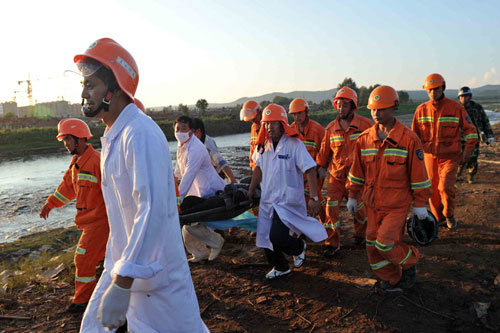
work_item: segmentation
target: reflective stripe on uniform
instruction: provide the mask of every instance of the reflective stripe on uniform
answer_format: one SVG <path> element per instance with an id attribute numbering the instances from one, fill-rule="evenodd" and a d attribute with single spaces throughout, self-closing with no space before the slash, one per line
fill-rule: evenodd
<path id="1" fill-rule="evenodd" d="M 89 283 L 95 280 L 96 280 L 96 276 L 86 277 L 80 277 L 75 275 L 75 280 L 79 282 L 85 283 Z"/>
<path id="2" fill-rule="evenodd" d="M 376 240 L 372 240 L 366 239 L 366 246 L 375 246 L 376 242 Z"/>
<path id="3" fill-rule="evenodd" d="M 377 155 L 378 151 L 378 148 L 367 148 L 365 149 L 361 149 L 361 155 L 364 156 L 368 156 Z"/>
<path id="4" fill-rule="evenodd" d="M 56 198 L 64 204 L 67 204 L 70 200 L 60 193 L 61 192 L 55 191 L 54 196 Z"/>
<path id="5" fill-rule="evenodd" d="M 86 249 L 79 247 L 77 247 L 76 250 L 76 254 L 84 255 L 86 253 Z"/>
<path id="6" fill-rule="evenodd" d="M 339 142 L 344 141 L 344 137 L 342 136 L 331 136 L 330 138 L 330 142 Z"/>
<path id="7" fill-rule="evenodd" d="M 360 202 L 362 203 L 358 204 L 357 208 L 358 210 L 362 208 L 363 206 L 364 208 L 364 202 Z"/>
<path id="8" fill-rule="evenodd" d="M 407 262 L 407 261 L 410 257 L 412 253 L 412 251 L 410 248 L 407 255 L 399 264 L 402 265 Z"/>
<path id="9" fill-rule="evenodd" d="M 477 139 L 480 137 L 476 134 L 478 133 L 471 133 L 473 134 L 469 134 L 465 136 L 466 141 L 467 140 L 472 139 Z"/>
<path id="10" fill-rule="evenodd" d="M 336 221 L 333 225 L 330 223 L 325 223 L 324 226 L 326 229 L 330 229 L 334 230 L 339 227 L 340 221 Z"/>
<path id="11" fill-rule="evenodd" d="M 327 200 L 327 206 L 329 207 L 333 207 L 338 206 L 338 201 L 334 200 L 336 201 L 333 201 Z"/>
<path id="12" fill-rule="evenodd" d="M 359 136 L 361 133 L 357 133 L 350 135 L 350 137 L 349 137 L 351 141 L 356 140 Z"/>
<path id="13" fill-rule="evenodd" d="M 407 158 L 408 156 L 408 151 L 403 149 L 395 148 L 389 148 L 384 150 L 384 156 L 397 156 Z"/>
<path id="14" fill-rule="evenodd" d="M 181 202 L 180 196 L 178 196 L 176 197 L 177 201 L 177 206 L 179 206 L 180 208 Z"/>
<path id="15" fill-rule="evenodd" d="M 431 187 L 431 184 L 429 180 L 425 180 L 427 181 L 411 183 L 411 190 L 422 189 L 428 188 Z"/>
<path id="16" fill-rule="evenodd" d="M 317 148 L 317 144 L 313 141 L 303 141 L 304 145 L 307 147 Z"/>
<path id="17" fill-rule="evenodd" d="M 256 142 L 257 141 L 257 137 L 250 137 L 250 141 L 252 142 Z"/>
<path id="18" fill-rule="evenodd" d="M 377 270 L 384 267 L 389 264 L 391 263 L 387 260 L 384 260 L 374 264 L 370 264 L 372 270 Z"/>
<path id="19" fill-rule="evenodd" d="M 89 181 L 93 183 L 97 183 L 98 182 L 96 177 L 90 174 L 79 173 L 77 176 L 77 179 L 78 181 L 83 180 Z"/>
<path id="20" fill-rule="evenodd" d="M 432 117 L 419 117 L 418 120 L 418 122 L 433 122 L 434 120 L 434 118 Z"/>
<path id="21" fill-rule="evenodd" d="M 365 184 L 365 180 L 363 178 L 359 178 L 354 176 L 350 173 L 348 175 L 348 179 L 352 182 L 356 184 L 363 185 Z"/>
<path id="22" fill-rule="evenodd" d="M 380 251 L 386 252 L 391 250 L 394 246 L 394 242 L 386 245 L 387 244 L 380 243 L 377 239 L 375 242 L 375 247 Z"/>
<path id="23" fill-rule="evenodd" d="M 441 123 L 459 123 L 459 118 L 454 116 L 442 116 L 444 117 L 439 117 L 438 122 Z"/>

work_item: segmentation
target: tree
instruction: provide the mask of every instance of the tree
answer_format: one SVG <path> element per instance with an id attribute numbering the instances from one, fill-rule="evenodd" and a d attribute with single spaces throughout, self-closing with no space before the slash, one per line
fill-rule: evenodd
<path id="1" fill-rule="evenodd" d="M 337 85 L 337 89 L 339 89 L 345 86 L 346 86 L 356 91 L 357 94 L 359 90 L 356 84 L 352 78 L 344 78 L 344 80 L 340 83 Z"/>
<path id="2" fill-rule="evenodd" d="M 368 103 L 369 96 L 374 89 L 379 86 L 381 86 L 379 84 L 375 84 L 375 85 L 367 87 L 363 86 L 359 88 L 358 97 L 358 106 L 366 106 Z"/>
<path id="3" fill-rule="evenodd" d="M 292 100 L 293 99 L 282 96 L 275 96 L 272 101 L 272 103 L 280 105 L 286 108 L 288 107 Z"/>
<path id="4" fill-rule="evenodd" d="M 181 103 L 180 103 L 178 107 L 178 109 L 183 115 L 188 116 L 189 110 L 188 106 Z"/>
<path id="5" fill-rule="evenodd" d="M 333 105 L 332 106 L 332 101 L 329 99 L 327 99 L 320 102 L 320 107 L 322 110 L 326 110 L 331 109 Z"/>
<path id="6" fill-rule="evenodd" d="M 11 111 L 8 112 L 3 115 L 3 118 L 7 120 L 14 119 L 16 117 L 14 113 Z"/>
<path id="7" fill-rule="evenodd" d="M 262 108 L 263 109 L 269 105 L 270 103 L 271 105 L 271 102 L 266 100 L 265 100 L 261 102 L 260 103 L 260 104 Z"/>
<path id="8" fill-rule="evenodd" d="M 405 91 L 397 91 L 397 92 L 399 96 L 400 103 L 404 103 L 409 101 L 409 94 Z"/>
<path id="9" fill-rule="evenodd" d="M 202 118 L 205 116 L 205 112 L 209 104 L 208 103 L 205 99 L 199 99 L 196 103 L 196 107 L 199 111 Z"/>

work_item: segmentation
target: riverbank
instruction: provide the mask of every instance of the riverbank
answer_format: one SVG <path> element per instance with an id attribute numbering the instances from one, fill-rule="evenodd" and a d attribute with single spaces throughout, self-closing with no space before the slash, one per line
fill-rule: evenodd
<path id="1" fill-rule="evenodd" d="M 306 261 L 303 267 L 295 270 L 291 276 L 278 281 L 266 281 L 263 276 L 269 270 L 263 250 L 255 248 L 255 235 L 247 231 L 238 229 L 226 234 L 226 242 L 220 256 L 215 261 L 190 264 L 202 316 L 210 330 L 216 332 L 281 332 L 285 331 L 312 332 L 338 331 L 369 332 L 413 331 L 418 332 L 485 332 L 498 331 L 500 327 L 500 227 L 498 220 L 500 213 L 500 142 L 487 146 L 481 144 L 480 164 L 476 184 L 469 184 L 462 179 L 457 184 L 458 189 L 456 215 L 459 227 L 452 231 L 441 229 L 437 240 L 429 247 L 419 247 L 421 257 L 418 267 L 418 279 L 415 287 L 403 293 L 381 294 L 373 289 L 374 276 L 369 267 L 365 249 L 356 246 L 352 238 L 353 228 L 346 213 L 345 202 L 341 208 L 342 248 L 337 259 L 327 261 L 322 257 L 322 244 L 308 243 Z M 71 259 L 79 232 L 76 228 L 64 228 L 25 237 L 13 242 L 0 245 L 0 332 L 77 332 L 82 316 L 64 313 L 74 291 L 72 279 L 74 270 Z M 495 137 L 500 138 L 500 124 L 494 126 Z M 416 245 L 404 234 L 405 242 Z"/>
<path id="2" fill-rule="evenodd" d="M 31 155 L 41 155 L 65 151 L 63 144 L 55 139 L 57 135 L 57 126 L 30 128 L 14 129 L 8 129 L 0 130 L 0 161 Z M 241 121 L 234 116 L 226 116 L 222 117 L 212 116 L 204 119 L 206 131 L 212 137 L 233 134 L 250 132 L 251 123 Z M 325 126 L 336 118 L 336 112 L 333 110 L 311 112 L 311 118 Z M 94 121 L 90 125 L 93 136 L 89 142 L 96 148 L 100 148 L 100 137 L 103 135 L 105 127 L 98 122 Z M 165 120 L 156 121 L 169 141 L 175 141 L 173 125 L 173 121 Z M 413 114 L 418 103 L 407 103 L 400 106 L 399 114 Z M 369 118 L 370 114 L 366 107 L 360 107 L 358 113 Z M 294 120 L 290 116 L 290 122 Z"/>

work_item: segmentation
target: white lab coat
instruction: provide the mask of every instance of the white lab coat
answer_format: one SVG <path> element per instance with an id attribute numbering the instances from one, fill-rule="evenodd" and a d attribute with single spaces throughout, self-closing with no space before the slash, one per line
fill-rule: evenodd
<path id="1" fill-rule="evenodd" d="M 176 177 L 181 178 L 181 182 L 179 186 L 180 197 L 182 201 L 186 196 L 190 195 L 207 198 L 213 196 L 217 190 L 223 190 L 226 184 L 224 180 L 219 176 L 212 165 L 210 157 L 206 147 L 196 136 L 192 135 L 190 139 L 183 145 L 179 144 L 177 151 L 177 162 L 175 170 Z"/>
<path id="2" fill-rule="evenodd" d="M 273 250 L 269 236 L 274 210 L 283 222 L 292 232 L 298 235 L 304 234 L 314 242 L 318 242 L 327 238 L 327 234 L 323 225 L 317 219 L 307 216 L 307 212 L 304 194 L 304 186 L 303 173 L 316 165 L 301 140 L 283 134 L 275 150 L 272 143 L 268 141 L 265 146 L 265 151 L 262 155 L 257 149 L 251 157 L 262 170 L 261 195 L 259 209 L 256 246 Z"/>
<path id="3" fill-rule="evenodd" d="M 200 316 L 199 308 L 181 238 L 171 160 L 167 141 L 162 131 L 153 120 L 138 109 L 135 104 L 129 104 L 122 111 L 112 126 L 106 130 L 101 140 L 102 144 L 101 160 L 102 188 L 110 226 L 110 232 L 106 252 L 103 275 L 89 303 L 82 322 L 81 332 L 104 332 L 104 328 L 95 318 L 102 295 L 111 282 L 112 277 L 116 274 L 134 279 L 127 318 L 130 331 L 153 332 L 204 332 L 206 328 Z M 165 315 L 159 317 L 140 318 L 140 313 L 137 309 L 145 307 L 155 312 L 158 306 Z"/>

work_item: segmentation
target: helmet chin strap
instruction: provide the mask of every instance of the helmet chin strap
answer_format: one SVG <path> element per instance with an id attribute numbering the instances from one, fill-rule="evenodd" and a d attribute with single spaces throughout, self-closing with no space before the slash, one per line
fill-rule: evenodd
<path id="1" fill-rule="evenodd" d="M 96 110 L 92 111 L 86 105 L 85 107 L 84 99 L 82 99 L 82 105 L 81 109 L 83 113 L 86 117 L 94 117 L 102 110 L 103 110 L 108 113 L 109 109 L 109 105 L 111 100 L 113 96 L 113 92 L 112 91 L 108 91 L 105 97 L 97 108 Z"/>

